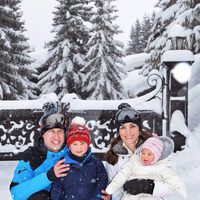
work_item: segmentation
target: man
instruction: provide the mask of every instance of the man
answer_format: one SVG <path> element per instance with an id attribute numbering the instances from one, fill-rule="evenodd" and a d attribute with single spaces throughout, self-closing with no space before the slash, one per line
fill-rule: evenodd
<path id="1" fill-rule="evenodd" d="M 65 139 L 66 119 L 63 114 L 54 113 L 46 117 L 46 119 L 43 118 L 43 123 L 41 131 L 41 135 L 37 142 L 35 146 L 28 148 L 24 153 L 23 160 L 20 160 L 14 172 L 14 176 L 12 181 L 10 185 L 10 190 L 13 200 L 46 200 L 50 199 L 50 190 L 52 181 L 57 177 L 62 177 L 66 176 L 69 169 L 69 165 L 64 163 L 64 159 L 62 159 L 68 150 L 65 144 Z"/>

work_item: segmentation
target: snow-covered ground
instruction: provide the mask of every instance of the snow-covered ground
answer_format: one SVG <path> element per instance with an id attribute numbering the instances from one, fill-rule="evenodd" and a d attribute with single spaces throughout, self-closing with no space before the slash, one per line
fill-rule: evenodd
<path id="1" fill-rule="evenodd" d="M 3 200 L 10 200 L 12 199 L 9 192 L 9 186 L 12 179 L 13 173 L 18 161 L 0 161 L 0 199 Z"/>

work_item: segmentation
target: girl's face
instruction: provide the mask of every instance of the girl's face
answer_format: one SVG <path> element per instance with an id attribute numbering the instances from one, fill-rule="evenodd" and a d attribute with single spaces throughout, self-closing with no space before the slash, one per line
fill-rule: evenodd
<path id="1" fill-rule="evenodd" d="M 86 152 L 87 152 L 88 148 L 88 144 L 86 142 L 82 141 L 76 141 L 74 142 L 70 145 L 70 149 L 72 154 L 77 156 L 79 157 L 83 157 Z"/>
<path id="2" fill-rule="evenodd" d="M 138 142 L 139 132 L 139 126 L 136 124 L 131 122 L 127 122 L 129 123 L 126 123 L 120 126 L 119 131 L 120 136 L 124 143 L 128 146 L 132 144 L 136 144 L 137 140 Z"/>
<path id="3" fill-rule="evenodd" d="M 141 151 L 140 158 L 141 162 L 144 166 L 151 165 L 151 164 L 153 161 L 155 157 L 153 153 L 149 149 L 143 148 Z"/>

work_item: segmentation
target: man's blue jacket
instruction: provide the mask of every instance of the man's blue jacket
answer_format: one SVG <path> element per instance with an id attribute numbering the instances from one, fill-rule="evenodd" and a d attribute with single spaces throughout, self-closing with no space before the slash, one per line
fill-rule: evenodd
<path id="1" fill-rule="evenodd" d="M 14 172 L 14 176 L 12 181 L 10 185 L 10 190 L 13 200 L 26 200 L 32 195 L 38 192 L 43 190 L 50 191 L 52 181 L 48 178 L 47 173 L 56 163 L 58 161 L 65 156 L 68 150 L 66 146 L 61 150 L 58 152 L 53 152 L 47 151 L 46 147 L 41 143 L 39 143 L 39 144 L 33 147 L 28 148 L 24 153 L 23 156 L 23 160 L 20 160 Z"/>

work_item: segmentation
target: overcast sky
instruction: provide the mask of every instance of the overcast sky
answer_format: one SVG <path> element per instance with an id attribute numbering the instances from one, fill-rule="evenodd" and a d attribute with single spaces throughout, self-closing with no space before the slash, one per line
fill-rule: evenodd
<path id="1" fill-rule="evenodd" d="M 47 42 L 53 38 L 52 34 L 50 33 L 53 15 L 52 12 L 57 2 L 56 0 L 22 0 L 21 6 L 23 13 L 23 19 L 25 22 L 25 27 L 27 30 L 26 34 L 30 40 L 29 41 L 30 45 L 35 47 L 36 51 L 42 49 L 45 42 Z M 154 9 L 154 5 L 159 0 L 117 0 L 116 3 L 117 8 L 119 11 L 118 13 L 119 17 L 116 22 L 124 32 L 116 37 L 125 44 L 126 44 L 129 38 L 131 27 L 134 23 L 137 18 L 141 19 L 145 14 L 151 14 Z"/>

